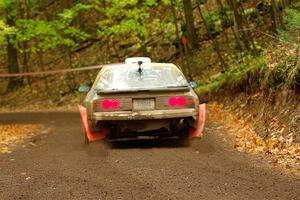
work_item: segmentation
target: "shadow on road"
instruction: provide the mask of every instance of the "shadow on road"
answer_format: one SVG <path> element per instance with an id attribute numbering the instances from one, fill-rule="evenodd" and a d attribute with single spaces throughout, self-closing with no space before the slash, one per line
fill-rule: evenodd
<path id="1" fill-rule="evenodd" d="M 1 113 L 0 111 L 0 123 L 3 124 L 25 124 L 32 123 L 30 124 L 45 123 L 54 122 L 56 123 L 65 122 L 65 119 L 71 120 L 80 124 L 80 116 L 78 112 L 74 112 L 54 111 L 47 111 L 43 112 L 21 112 Z"/>
<path id="2" fill-rule="evenodd" d="M 115 149 L 121 149 L 140 148 L 144 149 L 151 148 L 180 148 L 178 147 L 184 148 L 189 147 L 190 143 L 188 140 L 182 140 L 175 138 L 166 138 L 164 139 L 135 139 L 116 141 L 107 141 L 105 142 L 110 148 Z"/>

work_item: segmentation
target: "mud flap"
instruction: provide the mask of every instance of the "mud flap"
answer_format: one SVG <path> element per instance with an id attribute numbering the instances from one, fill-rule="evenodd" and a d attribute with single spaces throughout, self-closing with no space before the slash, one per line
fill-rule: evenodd
<path id="1" fill-rule="evenodd" d="M 190 128 L 189 133 L 189 138 L 197 137 L 201 137 L 203 136 L 203 132 L 206 119 L 206 104 L 202 104 L 200 105 L 199 106 L 199 112 L 198 117 L 196 122 L 196 126 L 198 127 L 194 128 Z"/>
<path id="2" fill-rule="evenodd" d="M 93 133 L 91 132 L 88 124 L 87 113 L 86 108 L 84 106 L 78 105 L 79 110 L 80 112 L 82 125 L 84 132 L 86 135 L 89 141 L 90 142 L 91 142 L 104 139 L 108 133 L 109 130 L 107 129 L 102 129 L 101 131 Z"/>

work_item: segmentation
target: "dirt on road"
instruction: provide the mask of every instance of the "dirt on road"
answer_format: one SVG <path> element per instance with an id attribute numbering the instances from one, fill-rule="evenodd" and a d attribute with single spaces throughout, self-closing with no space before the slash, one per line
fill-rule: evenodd
<path id="1" fill-rule="evenodd" d="M 41 134 L 31 138 L 28 142 L 18 146 L 12 153 L 0 155 L 0 199 L 135 199 L 248 199 L 300 199 L 300 177 L 284 174 L 278 169 L 274 169 L 260 161 L 257 157 L 236 151 L 228 144 L 231 139 L 213 122 L 208 122 L 203 139 L 194 139 L 188 144 L 173 139 L 163 140 L 135 140 L 123 142 L 98 142 L 88 145 L 84 145 L 79 114 L 74 112 L 40 112 L 38 113 L 12 113 L 0 114 L 0 123 L 9 124 L 14 123 L 23 124 L 42 124 L 51 130 L 48 134 Z"/>

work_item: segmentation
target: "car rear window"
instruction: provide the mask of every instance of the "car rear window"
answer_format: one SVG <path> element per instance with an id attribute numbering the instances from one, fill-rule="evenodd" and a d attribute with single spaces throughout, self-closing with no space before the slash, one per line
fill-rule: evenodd
<path id="1" fill-rule="evenodd" d="M 138 65 L 130 66 L 124 66 L 114 66 L 105 71 L 96 84 L 96 89 L 102 91 L 109 91 L 134 90 L 138 90 L 168 88 L 185 87 L 189 87 L 186 79 L 180 70 L 173 66 L 155 67 L 157 66 L 142 66 L 142 73 L 139 73 L 138 69 L 139 69 Z"/>

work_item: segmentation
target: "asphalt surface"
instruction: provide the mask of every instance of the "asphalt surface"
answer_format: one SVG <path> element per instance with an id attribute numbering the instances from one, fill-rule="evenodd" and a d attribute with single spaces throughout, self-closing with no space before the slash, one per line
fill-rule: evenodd
<path id="1" fill-rule="evenodd" d="M 20 145 L 10 154 L 0 155 L 0 199 L 128 199 L 240 199 L 300 199 L 300 177 L 295 177 L 284 174 L 278 169 L 273 169 L 253 156 L 235 151 L 226 141 L 231 139 L 212 122 L 208 122 L 204 138 L 200 140 L 192 140 L 189 144 L 180 142 L 176 140 L 136 140 L 116 143 L 98 142 L 88 145 L 84 145 L 80 121 L 78 113 L 55 112 L 51 113 L 22 113 L 0 114 L 0 123 L 41 123 L 50 128 L 50 132 L 46 134 L 40 134 Z"/>

